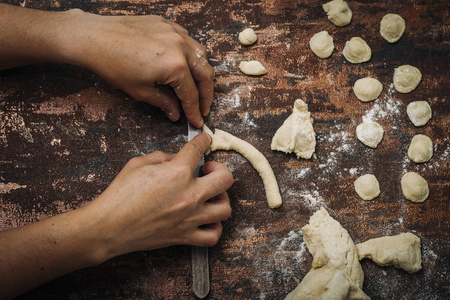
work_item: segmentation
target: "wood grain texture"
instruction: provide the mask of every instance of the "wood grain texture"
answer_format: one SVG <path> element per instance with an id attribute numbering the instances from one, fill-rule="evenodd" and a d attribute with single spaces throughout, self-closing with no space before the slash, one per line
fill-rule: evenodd
<path id="1" fill-rule="evenodd" d="M 311 267 L 312 258 L 304 244 L 301 229 L 320 206 L 325 206 L 332 216 L 346 228 L 356 243 L 377 237 L 411 231 L 422 239 L 423 269 L 412 275 L 392 267 L 382 268 L 367 260 L 361 261 L 365 274 L 364 291 L 373 299 L 449 299 L 450 240 L 449 127 L 449 6 L 445 0 L 347 1 L 353 12 L 352 24 L 339 29 L 329 22 L 321 7 L 322 2 L 269 0 L 191 1 L 166 0 L 156 1 L 5 1 L 13 4 L 48 10 L 63 10 L 74 8 L 105 15 L 124 15 L 159 14 L 184 26 L 195 39 L 205 45 L 216 74 L 215 99 L 207 123 L 210 127 L 225 130 L 251 143 L 267 157 L 277 177 L 284 203 L 279 209 L 268 209 L 261 179 L 244 157 L 232 152 L 218 152 L 207 157 L 227 164 L 237 180 L 229 192 L 233 209 L 233 216 L 224 223 L 224 233 L 218 245 L 210 249 L 211 299 L 282 299 L 298 284 Z M 134 101 L 86 70 L 67 65 L 46 64 L 0 72 L 0 230 L 13 228 L 85 205 L 103 191 L 131 157 L 157 150 L 175 153 L 187 142 L 185 119 L 173 124 L 156 109 Z M 23 295 L 21 299 L 191 299 L 190 247 L 179 246 L 155 251 L 134 253 L 115 258 L 99 266 L 69 274 Z M 310 160 L 297 160 L 295 156 L 269 150 L 275 132 L 291 112 L 293 103 L 298 97 L 308 103 L 317 136 L 316 156 Z M 424 203 L 416 204 L 404 199 L 400 185 L 401 176 L 408 171 L 418 172 L 429 182 L 430 196 Z M 394 67 L 409 63 L 422 71 L 423 79 L 417 89 L 410 94 L 399 94 L 391 86 Z M 434 156 L 427 164 L 415 164 L 407 159 L 407 148 L 412 137 L 419 133 L 429 135 L 435 146 Z M 386 134 L 377 149 L 368 148 L 357 140 L 355 130 L 364 117 L 371 117 L 383 126 Z M 345 41 L 357 35 L 366 40 L 374 53 L 368 63 L 355 65 L 347 62 L 341 54 Z M 406 21 L 406 32 L 399 42 L 389 45 L 378 33 L 380 20 L 387 13 L 399 13 Z M 359 102 L 351 90 L 355 80 L 371 75 L 382 82 L 384 89 L 379 99 L 370 103 Z M 359 199 L 353 188 L 354 179 L 366 173 L 374 173 L 380 183 L 381 195 L 373 201 L 365 202 Z M 308 43 L 311 35 L 326 29 L 334 39 L 336 48 L 330 59 L 320 60 L 309 49 Z M 406 104 L 416 100 L 427 100 L 433 111 L 433 119 L 425 127 L 415 128 L 406 115 Z M 260 60 L 269 72 L 261 77 L 245 77 L 237 67 L 241 60 Z M 248 47 L 238 44 L 238 32 L 250 25 L 259 37 L 256 44 Z"/>

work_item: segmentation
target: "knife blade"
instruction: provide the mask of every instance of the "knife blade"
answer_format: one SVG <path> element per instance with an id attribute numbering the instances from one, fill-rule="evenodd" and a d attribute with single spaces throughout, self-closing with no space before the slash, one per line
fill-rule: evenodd
<path id="1" fill-rule="evenodd" d="M 193 246 L 191 254 L 192 282 L 192 291 L 194 295 L 197 299 L 205 299 L 208 295 L 210 291 L 209 268 L 208 247 L 201 247 Z M 188 141 L 190 141 L 197 135 L 202 133 L 202 129 L 196 128 L 189 123 L 188 124 Z M 193 176 L 196 177 L 201 177 L 201 168 L 204 163 L 204 158 L 202 155 L 202 158 L 195 170 Z"/>

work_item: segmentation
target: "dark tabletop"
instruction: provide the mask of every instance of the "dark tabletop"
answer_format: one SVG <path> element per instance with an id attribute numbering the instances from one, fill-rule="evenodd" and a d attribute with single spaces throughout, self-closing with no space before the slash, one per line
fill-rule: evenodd
<path id="1" fill-rule="evenodd" d="M 347 229 L 355 243 L 380 236 L 411 232 L 421 237 L 423 269 L 413 275 L 392 267 L 380 267 L 368 260 L 361 261 L 365 274 L 364 291 L 373 299 L 449 299 L 450 246 L 449 159 L 449 7 L 446 1 L 347 1 L 354 15 L 350 25 L 340 28 L 329 22 L 321 6 L 325 1 L 258 0 L 202 1 L 101 1 L 26 1 L 5 1 L 45 10 L 63 10 L 74 8 L 105 15 L 127 15 L 159 14 L 188 28 L 191 36 L 207 47 L 209 59 L 215 70 L 215 97 L 211 113 L 205 120 L 210 127 L 224 130 L 251 143 L 267 157 L 277 178 L 284 203 L 280 208 L 272 210 L 267 205 L 261 179 L 249 163 L 236 152 L 217 152 L 207 157 L 225 163 L 232 171 L 237 181 L 229 191 L 233 210 L 232 217 L 224 223 L 224 232 L 218 244 L 210 250 L 211 282 L 211 299 L 281 299 L 296 287 L 311 267 L 312 257 L 305 246 L 301 229 L 316 210 L 323 206 Z M 187 124 L 185 118 L 173 124 L 158 109 L 136 102 L 89 71 L 69 65 L 44 64 L 0 72 L 0 229 L 13 228 L 83 206 L 101 193 L 130 158 L 157 150 L 175 153 L 187 142 Z M 115 258 L 98 266 L 76 272 L 55 280 L 24 295 L 20 299 L 191 299 L 190 248 L 185 245 L 154 251 L 134 253 Z M 316 152 L 311 160 L 297 159 L 295 155 L 272 151 L 269 145 L 274 134 L 291 112 L 294 101 L 300 97 L 306 102 L 313 118 L 317 141 Z M 400 184 L 401 175 L 410 171 L 418 172 L 429 182 L 430 196 L 424 203 L 412 203 L 403 197 Z M 408 63 L 422 70 L 423 78 L 417 89 L 408 94 L 400 94 L 391 87 L 394 68 Z M 377 149 L 371 149 L 357 140 L 355 129 L 365 116 L 383 125 L 386 134 Z M 396 44 L 388 44 L 379 33 L 379 22 L 386 13 L 399 13 L 406 21 L 406 33 Z M 426 134 L 433 140 L 434 157 L 425 164 L 415 164 L 406 157 L 411 138 L 416 134 Z M 370 62 L 354 65 L 342 57 L 344 42 L 357 35 L 367 41 L 373 53 Z M 352 90 L 355 80 L 368 76 L 377 77 L 385 87 L 378 101 L 367 103 L 358 101 Z M 373 201 L 362 201 L 353 189 L 353 180 L 366 173 L 373 173 L 380 181 L 381 195 Z M 311 35 L 326 29 L 334 39 L 336 49 L 330 59 L 320 60 L 308 49 Z M 433 111 L 433 117 L 426 126 L 415 128 L 406 115 L 406 105 L 415 100 L 427 100 Z M 269 72 L 261 77 L 245 77 L 237 68 L 241 60 L 260 60 Z M 259 34 L 257 44 L 250 46 L 239 45 L 237 34 L 249 25 Z"/>

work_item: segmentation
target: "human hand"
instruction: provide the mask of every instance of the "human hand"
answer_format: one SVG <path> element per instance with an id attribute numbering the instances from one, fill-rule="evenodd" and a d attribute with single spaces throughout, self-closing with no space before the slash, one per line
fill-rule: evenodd
<path id="1" fill-rule="evenodd" d="M 160 248 L 178 244 L 185 244 L 201 246 L 211 246 L 217 243 L 222 231 L 221 221 L 226 220 L 232 214 L 228 196 L 226 190 L 233 184 L 233 178 L 227 167 L 220 163 L 211 161 L 205 163 L 203 169 L 204 177 L 193 178 L 193 172 L 204 153 L 209 148 L 210 138 L 205 133 L 196 137 L 182 148 L 178 154 L 172 155 L 161 152 L 156 152 L 140 157 L 132 159 L 118 175 L 105 192 L 86 207 L 97 221 L 96 227 L 100 237 L 105 239 L 104 244 L 108 250 L 108 258 L 133 251 L 148 250 Z"/>
<path id="2" fill-rule="evenodd" d="M 71 28 L 77 28 L 76 34 L 67 39 L 67 61 L 91 69 L 113 85 L 121 89 L 137 100 L 146 102 L 161 108 L 173 122 L 180 118 L 179 99 L 189 122 L 198 128 L 203 125 L 202 116 L 208 115 L 213 95 L 213 69 L 207 62 L 206 51 L 204 47 L 189 36 L 187 30 L 175 23 L 158 16 L 101 16 L 73 10 L 73 15 Z M 164 86 L 169 86 L 173 88 L 173 92 Z"/>

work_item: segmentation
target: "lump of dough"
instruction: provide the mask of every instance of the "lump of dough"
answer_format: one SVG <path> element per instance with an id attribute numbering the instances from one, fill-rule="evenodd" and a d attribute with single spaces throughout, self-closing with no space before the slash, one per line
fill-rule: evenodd
<path id="1" fill-rule="evenodd" d="M 329 35 L 327 31 L 322 31 L 320 32 L 315 34 L 309 41 L 310 47 L 314 54 L 315 54 L 320 58 L 328 58 L 332 53 L 334 49 L 334 47 L 333 38 Z"/>
<path id="2" fill-rule="evenodd" d="M 258 172 L 261 177 L 262 178 L 266 193 L 267 201 L 270 208 L 276 208 L 282 205 L 282 201 L 278 185 L 272 169 L 269 163 L 262 153 L 260 152 L 249 143 L 221 130 L 216 129 L 214 134 L 205 124 L 203 127 L 203 131 L 211 136 L 212 140 L 210 148 L 211 151 L 222 150 L 232 150 L 236 151 L 245 157 Z"/>
<path id="3" fill-rule="evenodd" d="M 357 137 L 362 143 L 370 147 L 374 148 L 378 147 L 377 146 L 381 141 L 383 137 L 384 131 L 382 127 L 378 123 L 374 122 L 366 122 L 358 125 L 356 129 Z"/>
<path id="4" fill-rule="evenodd" d="M 352 12 L 346 2 L 342 0 L 334 0 L 327 3 L 322 6 L 324 10 L 327 14 L 328 18 L 334 25 L 339 26 L 343 26 L 347 25 L 351 22 L 352 16 Z"/>
<path id="5" fill-rule="evenodd" d="M 430 105 L 425 101 L 415 101 L 408 104 L 407 109 L 407 114 L 412 123 L 417 127 L 422 126 L 423 126 L 431 119 L 432 115 L 432 111 Z"/>
<path id="6" fill-rule="evenodd" d="M 376 79 L 367 77 L 366 78 L 362 78 L 357 80 L 353 86 L 353 90 L 355 94 L 358 99 L 364 102 L 369 102 L 374 100 L 378 98 L 383 88 L 381 82 Z"/>
<path id="7" fill-rule="evenodd" d="M 267 72 L 263 65 L 258 61 L 242 61 L 239 65 L 240 70 L 245 74 L 248 75 L 262 75 L 267 73 Z"/>
<path id="8" fill-rule="evenodd" d="M 426 200 L 429 194 L 429 190 L 427 182 L 423 177 L 418 174 L 414 172 L 408 172 L 402 177 L 401 182 L 401 186 L 403 194 L 405 198 L 414 202 L 422 202 Z"/>
<path id="9" fill-rule="evenodd" d="M 415 235 L 411 233 L 404 233 L 394 236 L 389 236 L 372 239 L 360 244 L 356 245 L 359 260 L 365 258 L 369 258 L 379 265 L 382 266 L 388 266 L 392 265 L 402 269 L 409 273 L 413 273 L 418 271 L 422 268 L 421 265 L 422 261 L 421 256 L 421 246 L 420 239 Z"/>
<path id="10" fill-rule="evenodd" d="M 405 21 L 400 15 L 396 14 L 386 14 L 382 19 L 380 23 L 380 33 L 384 39 L 390 43 L 394 43 L 398 41 L 404 33 L 405 29 Z"/>
<path id="11" fill-rule="evenodd" d="M 429 161 L 433 155 L 433 145 L 431 140 L 428 136 L 420 134 L 414 136 L 412 140 L 408 149 L 408 157 L 413 161 L 417 163 L 421 163 Z"/>
<path id="12" fill-rule="evenodd" d="M 304 240 L 309 250 L 313 257 L 312 268 L 306 275 L 300 283 L 292 292 L 287 295 L 286 300 L 346 299 L 370 299 L 362 290 L 364 278 L 363 271 L 359 262 L 355 246 L 347 231 L 335 220 L 334 220 L 323 207 L 314 213 L 307 225 L 302 228 L 304 235 Z"/>
<path id="13" fill-rule="evenodd" d="M 354 37 L 347 41 L 343 50 L 343 54 L 346 59 L 350 62 L 355 64 L 365 62 L 370 60 L 371 56 L 372 53 L 370 48 L 366 42 L 362 39 L 358 37 Z"/>
<path id="14" fill-rule="evenodd" d="M 403 65 L 394 69 L 393 83 L 396 90 L 401 93 L 408 93 L 412 91 L 417 87 L 421 80 L 422 76 L 420 70 L 413 66 L 409 65 Z"/>
<path id="15" fill-rule="evenodd" d="M 380 192 L 379 182 L 375 176 L 371 174 L 367 174 L 362 176 L 355 180 L 354 185 L 356 193 L 364 200 L 371 200 L 379 196 Z"/>
<path id="16" fill-rule="evenodd" d="M 257 40 L 257 36 L 255 32 L 252 28 L 247 28 L 240 32 L 239 35 L 239 41 L 244 45 L 250 45 L 256 42 Z"/>
<path id="17" fill-rule="evenodd" d="M 301 158 L 310 159 L 315 151 L 316 140 L 315 139 L 315 133 L 312 124 L 312 119 L 308 110 L 307 104 L 300 99 L 297 99 L 294 104 L 293 112 L 284 122 L 282 126 L 276 132 L 272 140 L 271 149 L 289 153 L 296 152 L 297 158 Z"/>

